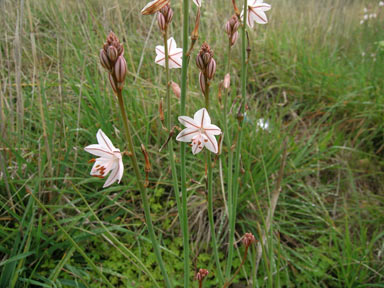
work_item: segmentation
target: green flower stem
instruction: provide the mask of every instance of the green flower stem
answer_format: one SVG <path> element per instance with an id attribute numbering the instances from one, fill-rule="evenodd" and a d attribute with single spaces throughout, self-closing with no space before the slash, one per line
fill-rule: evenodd
<path id="1" fill-rule="evenodd" d="M 212 161 L 210 151 L 207 150 L 206 153 L 207 176 L 207 180 L 208 202 L 208 215 L 210 228 L 211 232 L 212 244 L 214 252 L 214 255 L 216 263 L 216 268 L 219 281 L 219 285 L 222 286 L 224 282 L 224 279 L 221 267 L 219 255 L 218 250 L 215 228 L 213 213 L 213 191 L 212 187 L 213 177 Z M 205 98 L 206 108 L 209 112 L 209 97 L 210 87 L 209 83 L 206 83 L 206 89 Z"/>
<path id="2" fill-rule="evenodd" d="M 226 145 L 228 149 L 228 155 L 227 178 L 227 191 L 229 221 L 230 227 L 234 218 L 230 216 L 232 215 L 232 204 L 233 199 L 232 188 L 232 184 L 233 162 L 233 155 L 231 139 L 228 126 L 228 98 L 232 94 L 226 93 L 224 100 L 224 107 L 223 111 L 224 121 L 224 129 L 225 139 Z M 227 73 L 230 73 L 231 45 L 231 40 L 229 40 L 227 58 Z M 227 264 L 225 274 L 226 278 L 230 277 L 232 261 L 227 261 Z M 229 247 L 233 245 L 234 240 L 233 237 L 229 239 Z"/>
<path id="3" fill-rule="evenodd" d="M 229 239 L 229 243 L 227 263 L 227 278 L 230 274 L 230 272 L 232 265 L 233 254 L 234 246 L 234 238 L 235 230 L 237 201 L 239 188 L 239 181 L 240 159 L 243 129 L 242 130 L 243 123 L 242 119 L 239 124 L 238 131 L 238 138 L 236 146 L 235 157 L 235 163 L 233 188 L 232 193 L 233 194 L 231 208 L 230 218 Z M 247 64 L 246 61 L 246 30 L 247 4 L 247 0 L 244 0 L 243 12 L 243 22 L 241 27 L 242 45 L 241 49 L 242 63 L 241 78 L 242 106 L 240 111 L 244 114 L 244 110 L 246 99 Z"/>
<path id="4" fill-rule="evenodd" d="M 55 218 L 48 210 L 43 203 L 41 203 L 39 199 L 33 194 L 33 192 L 28 193 L 33 197 L 36 202 L 47 214 L 55 224 L 64 234 L 67 238 L 88 263 L 94 270 L 103 280 L 105 285 L 112 288 L 114 287 L 104 275 L 100 269 L 101 268 L 97 267 L 95 263 L 89 258 L 85 252 L 77 243 L 68 233 L 59 223 Z"/>
<path id="5" fill-rule="evenodd" d="M 163 34 L 164 40 L 165 61 L 166 77 L 166 88 L 167 110 L 167 128 L 169 133 L 171 132 L 172 126 L 171 100 L 170 85 L 170 73 L 169 64 L 168 45 L 167 41 L 168 37 L 168 28 L 167 26 Z M 174 189 L 177 206 L 181 229 L 183 230 L 182 211 L 182 207 L 180 201 L 180 197 L 177 173 L 175 161 L 174 156 L 173 142 L 172 139 L 168 142 L 168 151 L 172 174 L 172 178 Z"/>
<path id="6" fill-rule="evenodd" d="M 143 184 L 136 156 L 134 149 L 133 141 L 131 135 L 123 100 L 122 91 L 119 89 L 117 89 L 117 96 L 119 105 L 123 120 L 124 127 L 129 149 L 131 153 L 130 157 L 136 178 L 138 187 L 140 191 L 143 204 L 146 222 L 148 229 L 149 235 L 151 239 L 154 251 L 167 288 L 173 287 L 172 286 L 167 273 L 165 267 L 161 254 L 159 245 L 156 238 L 151 218 L 150 211 L 146 189 Z"/>
<path id="7" fill-rule="evenodd" d="M 182 212 L 183 210 L 182 219 L 183 244 L 184 252 L 184 288 L 189 288 L 189 246 L 188 223 L 187 202 L 186 179 L 186 159 L 185 155 L 186 149 L 186 143 L 181 142 L 180 159 L 181 157 L 181 181 L 182 203 Z M 182 67 L 181 89 L 180 106 L 180 115 L 185 115 L 186 110 L 185 107 L 186 102 L 187 82 L 188 58 L 187 52 L 188 48 L 189 24 L 189 0 L 183 0 L 183 44 Z"/>

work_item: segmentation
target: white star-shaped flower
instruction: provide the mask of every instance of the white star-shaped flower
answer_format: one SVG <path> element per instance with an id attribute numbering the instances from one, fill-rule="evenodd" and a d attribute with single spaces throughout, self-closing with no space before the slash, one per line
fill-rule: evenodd
<path id="1" fill-rule="evenodd" d="M 168 49 L 169 67 L 170 68 L 181 68 L 182 66 L 182 52 L 183 52 L 182 48 L 177 48 L 176 42 L 175 41 L 173 37 L 172 37 L 167 40 Z M 157 47 L 156 45 L 156 54 L 155 63 L 165 67 L 165 51 L 164 46 L 162 46 L 158 45 Z"/>
<path id="2" fill-rule="evenodd" d="M 194 3 L 199 7 L 201 7 L 201 4 L 202 0 L 193 0 Z"/>
<path id="3" fill-rule="evenodd" d="M 263 3 L 263 0 L 247 0 L 248 11 L 247 12 L 247 23 L 249 27 L 253 28 L 255 22 L 259 24 L 264 24 L 268 23 L 268 20 L 265 11 L 267 11 L 271 9 L 271 5 L 267 4 L 268 3 Z M 243 15 L 244 11 L 242 11 L 241 15 L 241 19 L 243 19 Z"/>
<path id="4" fill-rule="evenodd" d="M 177 135 L 176 140 L 183 142 L 192 142 L 192 153 L 197 154 L 205 147 L 212 152 L 216 154 L 219 152 L 218 148 L 218 144 L 216 139 L 213 135 L 219 135 L 222 133 L 220 128 L 218 126 L 211 124 L 211 120 L 209 115 L 206 109 L 202 108 L 195 113 L 193 119 L 187 116 L 183 116 L 177 117 L 180 123 L 187 127 L 183 130 Z"/>
<path id="5" fill-rule="evenodd" d="M 90 175 L 100 178 L 104 178 L 110 171 L 111 173 L 103 186 L 105 188 L 111 185 L 117 181 L 120 183 L 123 173 L 124 168 L 122 160 L 122 155 L 119 149 L 114 147 L 111 141 L 104 133 L 100 128 L 96 135 L 99 144 L 93 144 L 86 147 L 83 149 L 87 152 L 100 157 L 101 158 L 93 159 L 89 162 L 94 162 Z"/>

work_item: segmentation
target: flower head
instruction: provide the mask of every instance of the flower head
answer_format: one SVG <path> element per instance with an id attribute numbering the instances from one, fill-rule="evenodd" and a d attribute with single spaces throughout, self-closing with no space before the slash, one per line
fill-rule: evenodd
<path id="1" fill-rule="evenodd" d="M 259 24 L 264 24 L 268 23 L 268 20 L 265 11 L 267 11 L 271 9 L 271 5 L 267 4 L 268 3 L 263 3 L 263 0 L 247 0 L 248 11 L 247 12 L 247 23 L 249 27 L 253 28 L 255 22 Z M 242 11 L 241 16 L 241 18 L 243 18 L 242 14 L 243 16 L 244 11 Z"/>
<path id="2" fill-rule="evenodd" d="M 90 175 L 101 178 L 104 178 L 111 170 L 111 173 L 103 186 L 105 188 L 111 185 L 118 180 L 119 184 L 123 174 L 124 167 L 122 160 L 122 155 L 119 149 L 114 147 L 111 141 L 104 133 L 100 128 L 96 135 L 99 144 L 93 144 L 86 147 L 83 149 L 87 152 L 100 157 L 100 158 L 90 160 L 94 163 Z"/>
<path id="3" fill-rule="evenodd" d="M 199 269 L 199 270 L 196 274 L 195 278 L 199 281 L 205 280 L 204 279 L 209 273 L 209 271 L 205 269 Z"/>
<path id="4" fill-rule="evenodd" d="M 193 0 L 194 3 L 199 7 L 201 7 L 201 4 L 202 0 Z"/>
<path id="5" fill-rule="evenodd" d="M 218 145 L 217 141 L 214 135 L 221 135 L 221 130 L 218 126 L 211 124 L 211 120 L 209 115 L 206 109 L 202 108 L 195 113 L 193 119 L 187 116 L 180 116 L 178 119 L 180 123 L 187 127 L 183 130 L 177 135 L 176 140 L 183 142 L 192 142 L 192 153 L 197 154 L 205 147 L 212 152 L 217 154 L 219 152 Z"/>
<path id="6" fill-rule="evenodd" d="M 149 2 L 141 11 L 141 13 L 144 15 L 150 15 L 155 13 L 161 9 L 166 5 L 170 3 L 170 0 L 156 0 Z"/>
<path id="7" fill-rule="evenodd" d="M 177 48 L 177 47 L 176 43 L 173 37 L 172 37 L 167 40 L 168 48 L 169 68 L 181 68 L 182 66 L 182 52 L 183 52 L 182 48 Z M 156 54 L 155 63 L 156 63 L 164 67 L 165 67 L 165 51 L 164 46 L 162 46 L 158 45 L 157 47 L 156 45 Z"/>

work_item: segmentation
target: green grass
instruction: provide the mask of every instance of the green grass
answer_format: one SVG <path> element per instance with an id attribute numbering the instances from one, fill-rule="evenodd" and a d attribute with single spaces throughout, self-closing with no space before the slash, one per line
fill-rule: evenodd
<path id="1" fill-rule="evenodd" d="M 152 216 L 168 272 L 176 287 L 182 287 L 183 276 L 182 241 L 166 151 L 158 152 L 167 137 L 161 126 L 158 113 L 158 100 L 165 95 L 165 76 L 163 68 L 154 64 L 154 46 L 163 43 L 155 22 L 150 33 L 152 18 L 138 14 L 146 1 L 111 0 L 103 1 L 9 1 L 0 1 L 0 134 L 0 287 L 106 287 L 106 281 L 96 272 L 100 272 L 116 287 L 164 287 L 145 225 L 144 216 L 132 169 L 126 160 L 122 184 L 102 189 L 102 180 L 90 177 L 90 156 L 82 148 L 94 142 L 96 131 L 101 127 L 121 150 L 126 149 L 118 108 L 106 75 L 98 61 L 98 54 L 107 33 L 112 29 L 124 43 L 129 72 L 124 91 L 124 95 L 142 170 L 144 163 L 139 144 L 144 143 L 150 154 L 152 166 L 149 191 Z M 248 110 L 244 127 L 241 163 L 241 179 L 237 211 L 236 239 L 250 231 L 260 240 L 264 229 L 271 196 L 276 186 L 284 142 L 287 138 L 287 161 L 276 211 L 259 266 L 256 273 L 256 249 L 252 249 L 245 266 L 234 281 L 242 287 L 384 287 L 384 160 L 384 52 L 377 43 L 384 40 L 384 7 L 378 10 L 378 1 L 270 0 L 269 25 L 256 27 L 250 35 L 252 52 L 248 70 Z M 204 177 L 204 155 L 194 156 L 187 150 L 188 208 L 191 243 L 191 276 L 201 267 L 211 271 L 204 287 L 217 287 L 216 268 L 210 244 Z M 206 40 L 214 50 L 218 67 L 212 88 L 212 122 L 223 128 L 220 105 L 216 97 L 218 84 L 225 74 L 226 37 L 222 27 L 233 11 L 229 1 L 204 1 L 199 43 Z M 222 267 L 225 267 L 228 238 L 228 223 L 217 161 L 214 171 L 214 210 Z M 232 56 L 232 107 L 229 126 L 235 132 L 240 90 L 240 43 L 236 43 Z M 194 64 L 195 47 L 189 71 L 189 89 L 187 97 L 187 114 L 192 115 L 205 101 L 198 88 L 198 71 Z M 181 47 L 181 1 L 171 1 L 175 12 L 171 33 Z M 364 7 L 378 11 L 378 17 L 360 25 Z M 258 118 L 269 119 L 271 132 L 256 129 Z M 243 248 L 240 244 L 235 254 L 233 272 L 240 263 Z M 177 123 L 178 99 L 173 97 L 173 123 Z M 223 175 L 227 175 L 226 146 L 222 156 Z M 172 70 L 171 78 L 180 84 L 180 71 Z M 191 6 L 193 22 L 196 8 Z"/>

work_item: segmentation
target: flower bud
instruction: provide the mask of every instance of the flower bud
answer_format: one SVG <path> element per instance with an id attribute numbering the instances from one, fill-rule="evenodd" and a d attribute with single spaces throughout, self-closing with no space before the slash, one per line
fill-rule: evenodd
<path id="1" fill-rule="evenodd" d="M 161 31 L 165 31 L 166 25 L 166 21 L 164 15 L 162 13 L 158 12 L 157 15 L 157 19 L 158 25 Z"/>
<path id="2" fill-rule="evenodd" d="M 231 46 L 233 46 L 237 40 L 239 36 L 239 34 L 237 30 L 232 36 L 231 41 Z"/>
<path id="3" fill-rule="evenodd" d="M 199 271 L 196 275 L 195 278 L 199 281 L 205 280 L 204 279 L 209 273 L 209 271 L 205 269 L 199 269 Z"/>
<path id="4" fill-rule="evenodd" d="M 216 63 L 214 59 L 212 57 L 211 60 L 208 65 L 206 72 L 207 73 L 207 77 L 210 81 L 213 78 L 216 71 Z"/>
<path id="5" fill-rule="evenodd" d="M 254 235 L 251 233 L 245 233 L 244 237 L 243 235 L 242 243 L 247 247 L 248 247 L 256 241 Z"/>
<path id="6" fill-rule="evenodd" d="M 169 24 L 172 20 L 174 12 L 173 12 L 172 8 L 169 8 L 166 19 L 167 23 Z"/>
<path id="7" fill-rule="evenodd" d="M 199 74 L 199 82 L 202 93 L 205 95 L 206 91 L 206 80 L 204 75 L 201 71 Z"/>
<path id="8" fill-rule="evenodd" d="M 101 49 L 100 52 L 100 62 L 103 67 L 108 70 L 111 70 L 111 66 L 108 58 L 106 53 L 104 49 Z"/>
<path id="9" fill-rule="evenodd" d="M 197 67 L 201 70 L 205 70 L 205 66 L 204 61 L 200 54 L 198 54 L 196 58 L 196 63 Z"/>
<path id="10" fill-rule="evenodd" d="M 181 94 L 181 90 L 179 85 L 176 83 L 172 81 L 171 83 L 171 87 L 173 92 L 178 99 L 180 99 Z"/>
<path id="11" fill-rule="evenodd" d="M 113 80 L 112 74 L 109 73 L 108 75 L 111 86 L 114 92 L 117 93 L 117 87 L 115 85 L 114 78 Z"/>
<path id="12" fill-rule="evenodd" d="M 232 29 L 230 21 L 228 21 L 225 26 L 225 30 L 228 35 L 231 35 L 232 31 Z"/>
<path id="13" fill-rule="evenodd" d="M 203 55 L 204 64 L 207 66 L 210 62 L 212 58 L 211 54 L 209 52 L 205 52 Z"/>
<path id="14" fill-rule="evenodd" d="M 225 75 L 223 83 L 223 87 L 226 89 L 228 89 L 230 86 L 230 75 L 229 73 Z"/>
<path id="15" fill-rule="evenodd" d="M 110 61 L 113 63 L 115 62 L 118 56 L 118 52 L 116 48 L 113 46 L 109 46 L 107 50 L 107 54 Z"/>
<path id="16" fill-rule="evenodd" d="M 126 76 L 127 70 L 127 66 L 125 58 L 123 56 L 119 56 L 116 62 L 114 69 L 115 76 L 117 81 L 121 83 L 124 82 Z"/>

